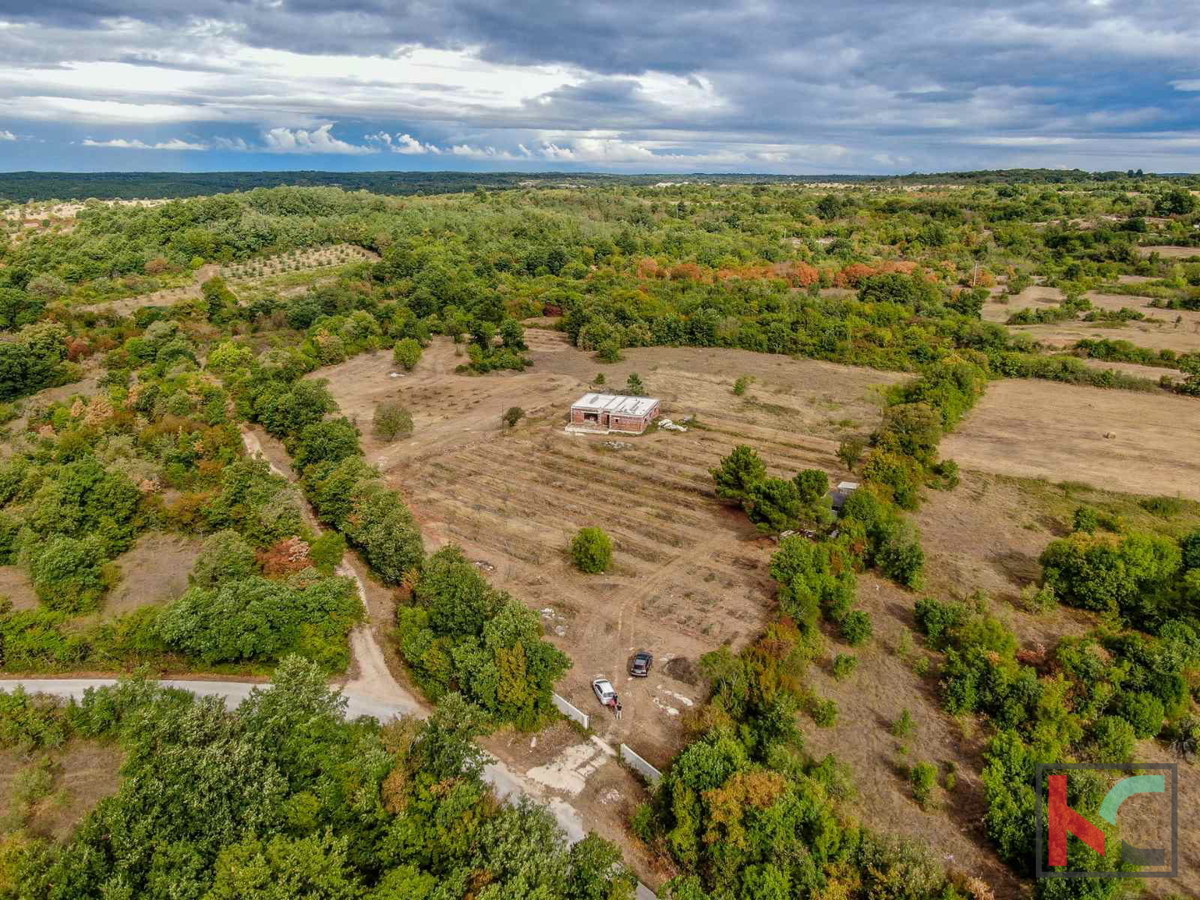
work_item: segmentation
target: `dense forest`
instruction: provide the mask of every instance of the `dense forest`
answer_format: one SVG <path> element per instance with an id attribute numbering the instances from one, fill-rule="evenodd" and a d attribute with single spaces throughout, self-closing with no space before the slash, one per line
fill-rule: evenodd
<path id="1" fill-rule="evenodd" d="M 474 736 L 498 728 L 535 730 L 555 717 L 549 694 L 572 661 L 545 640 L 537 612 L 491 583 L 454 545 L 429 554 L 408 504 L 363 458 L 360 428 L 339 409 L 319 370 L 371 350 L 392 349 L 396 365 L 411 370 L 433 338 L 462 347 L 460 372 L 484 378 L 530 366 L 526 326 L 551 327 L 602 363 L 644 346 L 735 348 L 910 373 L 880 396 L 880 419 L 867 439 L 843 442 L 838 455 L 863 483 L 834 522 L 822 470 L 774 478 L 751 445 L 740 445 L 711 472 L 717 496 L 781 541 L 768 570 L 777 600 L 769 627 L 743 648 L 714 650 L 699 662 L 712 696 L 689 722 L 688 743 L 628 828 L 675 873 L 663 894 L 682 900 L 752 897 L 983 900 L 988 894 L 911 843 L 860 826 L 851 811 L 852 777 L 840 762 L 806 753 L 801 713 L 820 726 L 838 715 L 805 681 L 832 633 L 853 648 L 870 640 L 874 624 L 855 601 L 856 579 L 869 570 L 915 592 L 927 565 L 912 514 L 934 492 L 958 486 L 958 466 L 938 451 L 995 380 L 1018 377 L 1190 396 L 1200 394 L 1200 355 L 1109 339 L 1054 347 L 981 316 L 984 305 L 1037 284 L 1063 292 L 1045 317 L 1086 315 L 1088 291 L 1136 288 L 1171 310 L 1200 310 L 1200 262 L 1145 250 L 1165 244 L 1200 255 L 1198 200 L 1178 178 L 1024 172 L 1020 179 L 965 172 L 952 190 L 910 190 L 895 181 L 832 189 L 754 178 L 653 188 L 651 180 L 568 176 L 582 187 L 529 187 L 530 176 L 359 175 L 286 173 L 322 187 L 260 186 L 275 175 L 81 176 L 113 197 L 249 189 L 140 207 L 92 200 L 58 218 L 32 207 L 8 217 L 0 248 L 0 411 L 9 431 L 0 473 L 0 562 L 28 572 L 37 605 L 0 607 L 0 667 L 11 673 L 150 668 L 273 674 L 276 686 L 233 712 L 137 681 L 62 708 L 18 695 L 1 698 L 0 744 L 32 750 L 78 740 L 107 742 L 124 752 L 123 782 L 62 846 L 11 828 L 0 844 L 0 897 L 369 897 L 382 899 L 627 898 L 634 884 L 613 846 L 592 837 L 570 849 L 542 810 L 496 803 L 482 783 Z M 986 726 L 986 831 L 1001 857 L 1027 875 L 1035 762 L 1066 759 L 1125 762 L 1137 739 L 1200 740 L 1193 699 L 1200 628 L 1200 535 L 1143 533 L 1081 506 L 1070 532 L 1046 547 L 1032 603 L 1101 612 L 1105 627 L 1057 642 L 1036 659 L 1020 654 L 1014 634 L 981 603 L 913 596 L 916 627 L 942 659 L 938 688 L 946 710 Z M 428 724 L 347 722 L 322 680 L 348 667 L 347 636 L 364 612 L 339 564 L 348 547 L 398 596 L 395 647 L 437 713 Z M 203 542 L 180 597 L 113 618 L 94 617 L 114 583 L 113 561 L 150 529 Z M 242 429 L 253 423 L 283 443 L 297 475 L 292 482 L 246 454 Z M 1039 882 L 1040 898 L 1116 898 L 1121 879 Z M 349 243 L 363 253 L 309 279 L 302 252 Z M 38 175 L 12 189 L 26 200 L 38 183 L 66 197 L 69 182 Z M 1161 379 L 1088 364 L 1088 358 L 1158 367 Z M 433 197 L 386 196 L 458 188 L 467 192 Z M 95 392 L 71 395 L 88 378 Z"/>
<path id="2" fill-rule="evenodd" d="M 284 186 L 305 187 L 329 186 L 389 195 L 435 194 L 471 191 L 477 188 L 500 190 L 528 187 L 552 187 L 565 184 L 590 187 L 615 186 L 646 186 L 666 182 L 745 184 L 879 183 L 968 184 L 1030 183 L 1055 184 L 1120 181 L 1137 175 L 1142 180 L 1140 171 L 1091 173 L 1081 170 L 1021 169 L 1007 170 L 876 176 L 842 174 L 796 175 L 752 174 L 620 174 L 581 172 L 391 172 L 264 171 L 260 172 L 120 172 L 94 173 L 16 172 L 0 173 L 0 200 L 23 202 L 57 199 L 170 199 Z M 1197 177 L 1184 175 L 1146 176 L 1148 182 L 1167 180 L 1197 183 Z"/>
<path id="3" fill-rule="evenodd" d="M 90 811 L 70 841 L 58 846 L 16 832 L 0 840 L 0 895 L 9 898 L 189 898 L 211 900 L 448 900 L 465 896 L 506 900 L 533 896 L 554 900 L 630 900 L 636 883 L 614 845 L 593 836 L 569 847 L 550 814 L 532 804 L 502 804 L 483 780 L 484 755 L 473 740 L 484 728 L 475 710 L 456 696 L 448 697 L 428 722 L 400 718 L 384 726 L 370 718 L 346 721 L 344 700 L 327 688 L 320 670 L 291 656 L 276 671 L 272 689 L 256 692 L 233 713 L 219 701 L 133 679 L 118 687 L 90 691 L 81 703 L 58 707 L 20 693 L 0 695 L 0 745 L 35 751 L 56 748 L 72 740 L 116 745 L 125 756 L 120 790 Z M 42 799 L 33 784 L 25 802 Z"/>

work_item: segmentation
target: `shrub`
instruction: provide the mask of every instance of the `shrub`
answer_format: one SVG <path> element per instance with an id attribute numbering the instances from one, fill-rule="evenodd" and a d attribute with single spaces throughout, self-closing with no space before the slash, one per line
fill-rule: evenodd
<path id="1" fill-rule="evenodd" d="M 736 396 L 743 396 L 746 392 L 751 384 L 756 380 L 753 376 L 743 376 L 737 378 L 732 389 L 732 393 Z"/>
<path id="2" fill-rule="evenodd" d="M 839 710 L 836 702 L 832 699 L 814 699 L 810 705 L 810 714 L 815 724 L 821 727 L 833 727 L 836 723 Z"/>
<path id="3" fill-rule="evenodd" d="M 843 681 L 849 678 L 853 674 L 857 667 L 858 661 L 857 657 L 851 654 L 838 654 L 834 659 L 832 667 L 833 673 L 833 677 L 838 681 Z"/>
<path id="4" fill-rule="evenodd" d="M 407 371 L 411 371 L 419 362 L 423 351 L 420 343 L 415 338 L 407 337 L 397 342 L 393 351 L 393 357 L 395 364 L 402 366 Z"/>
<path id="5" fill-rule="evenodd" d="M 908 457 L 899 454 L 876 449 L 869 454 L 861 470 L 861 475 L 864 480 L 876 484 L 900 507 L 907 510 L 915 510 L 919 507 L 921 476 L 915 463 Z"/>
<path id="6" fill-rule="evenodd" d="M 326 531 L 312 542 L 310 549 L 310 557 L 315 567 L 323 574 L 330 575 L 342 561 L 346 547 L 345 539 L 341 534 L 335 531 Z"/>
<path id="7" fill-rule="evenodd" d="M 927 762 L 921 762 L 912 767 L 909 774 L 909 778 L 915 800 L 924 808 L 928 807 L 932 799 L 937 780 L 938 771 L 936 766 Z"/>
<path id="8" fill-rule="evenodd" d="M 921 632 L 928 638 L 929 644 L 933 649 L 942 649 L 947 645 L 954 631 L 965 623 L 970 612 L 964 604 L 952 601 L 942 601 L 929 597 L 924 597 L 917 600 L 914 611 L 916 623 Z"/>
<path id="9" fill-rule="evenodd" d="M 1099 517 L 1097 511 L 1091 507 L 1081 506 L 1074 511 L 1073 522 L 1073 531 L 1086 533 L 1090 534 L 1095 532 L 1099 527 Z"/>
<path id="10" fill-rule="evenodd" d="M 169 645 L 201 659 L 207 664 L 253 660 L 274 661 L 294 651 L 335 672 L 349 663 L 345 637 L 353 623 L 361 619 L 362 607 L 353 580 L 345 578 L 324 578 L 312 573 L 300 573 L 282 582 L 256 576 L 240 581 L 227 581 L 212 589 L 192 587 L 160 613 L 157 630 Z"/>
<path id="11" fill-rule="evenodd" d="M 38 597 L 49 609 L 72 613 L 90 612 L 98 608 L 102 597 L 108 586 L 102 570 L 103 556 L 100 543 L 95 537 L 80 540 L 60 535 L 56 535 L 32 548 L 29 563 L 31 580 Z"/>
<path id="12" fill-rule="evenodd" d="M 854 858 L 862 881 L 862 897 L 866 900 L 925 900 L 941 896 L 946 879 L 943 864 L 924 847 L 913 842 L 894 837 L 865 834 Z"/>
<path id="13" fill-rule="evenodd" d="M 20 684 L 11 691 L 0 692 L 0 747 L 16 747 L 26 751 L 37 748 L 62 746 L 70 737 L 70 726 L 60 707 L 44 696 L 30 696 Z"/>
<path id="14" fill-rule="evenodd" d="M 1139 505 L 1145 510 L 1163 518 L 1170 518 L 1183 512 L 1186 507 L 1185 501 L 1177 497 L 1158 496 L 1145 498 L 1139 501 Z"/>
<path id="15" fill-rule="evenodd" d="M 292 452 L 295 464 L 301 469 L 323 462 L 338 462 L 348 457 L 361 455 L 358 429 L 347 418 L 341 418 L 308 424 L 298 434 L 289 441 L 289 448 Z"/>
<path id="16" fill-rule="evenodd" d="M 958 463 L 951 459 L 942 459 L 930 466 L 930 485 L 937 490 L 951 491 L 960 484 L 960 473 Z"/>
<path id="17" fill-rule="evenodd" d="M 931 464 L 935 458 L 938 444 L 942 436 L 942 419 L 938 412 L 926 402 L 896 404 L 885 409 L 880 429 L 873 438 L 877 447 L 895 454 L 915 459 L 925 464 Z"/>
<path id="18" fill-rule="evenodd" d="M 1118 715 L 1131 725 L 1137 738 L 1143 739 L 1156 737 L 1162 729 L 1165 716 L 1165 709 L 1162 700 L 1150 693 L 1133 692 L 1124 694 L 1118 704 Z"/>
<path id="19" fill-rule="evenodd" d="M 847 613 L 839 624 L 843 639 L 851 646 L 857 647 L 864 643 L 871 637 L 873 630 L 870 614 L 862 610 L 856 609 Z"/>
<path id="20" fill-rule="evenodd" d="M 1057 599 L 1054 591 L 1050 586 L 1030 584 L 1024 587 L 1020 594 L 1021 606 L 1031 613 L 1038 614 L 1046 614 L 1057 608 Z"/>
<path id="21" fill-rule="evenodd" d="M 506 427 L 510 428 L 515 426 L 521 419 L 525 417 L 525 411 L 520 407 L 513 406 L 509 408 L 502 416 L 502 424 Z"/>
<path id="22" fill-rule="evenodd" d="M 627 380 L 625 388 L 625 393 L 630 396 L 645 396 L 647 391 L 645 386 L 640 377 L 637 373 L 631 373 Z"/>
<path id="23" fill-rule="evenodd" d="M 597 574 L 604 572 L 612 563 L 613 545 L 610 537 L 599 527 L 586 527 L 581 529 L 572 540 L 570 546 L 570 555 L 576 567 L 584 573 Z"/>
<path id="24" fill-rule="evenodd" d="M 1101 763 L 1123 763 L 1131 759 L 1136 742 L 1134 726 L 1124 719 L 1117 716 L 1108 715 L 1101 717 L 1093 724 L 1091 738 L 1091 755 L 1094 761 Z"/>
<path id="25" fill-rule="evenodd" d="M 893 725 L 891 730 L 893 735 L 899 738 L 907 738 L 915 731 L 915 723 L 910 712 L 907 708 L 902 711 L 900 716 Z"/>
<path id="26" fill-rule="evenodd" d="M 607 340 L 600 344 L 597 351 L 597 359 L 602 362 L 607 363 L 615 363 L 620 362 L 623 358 L 619 344 L 613 340 Z"/>
<path id="27" fill-rule="evenodd" d="M 373 428 L 375 436 L 382 440 L 391 441 L 403 435 L 410 435 L 414 430 L 413 420 L 410 412 L 397 401 L 387 401 L 377 405 L 373 418 Z"/>
<path id="28" fill-rule="evenodd" d="M 823 614 L 833 621 L 841 621 L 849 612 L 854 601 L 856 578 L 849 566 L 845 566 L 835 545 L 828 543 L 814 543 L 801 536 L 788 536 L 781 541 L 780 548 L 771 558 L 770 574 L 779 584 L 778 601 L 781 609 L 804 632 L 814 632 L 819 617 Z"/>
<path id="29" fill-rule="evenodd" d="M 226 580 L 241 580 L 259 572 L 253 548 L 236 531 L 225 529 L 207 538 L 189 576 L 189 584 L 200 587 L 213 587 Z"/>
<path id="30" fill-rule="evenodd" d="M 920 544 L 915 538 L 908 540 L 896 538 L 886 542 L 880 547 L 875 556 L 875 562 L 886 576 L 900 584 L 914 590 L 920 588 L 923 581 L 923 571 L 925 560 L 925 554 Z"/>
<path id="31" fill-rule="evenodd" d="M 1155 535 L 1130 534 L 1120 538 L 1110 535 L 1091 535 L 1077 531 L 1066 538 L 1051 542 L 1040 557 L 1044 571 L 1044 581 L 1064 603 L 1090 610 L 1120 609 L 1135 602 L 1140 595 L 1150 592 L 1173 576 L 1181 565 L 1181 550 L 1173 540 Z"/>

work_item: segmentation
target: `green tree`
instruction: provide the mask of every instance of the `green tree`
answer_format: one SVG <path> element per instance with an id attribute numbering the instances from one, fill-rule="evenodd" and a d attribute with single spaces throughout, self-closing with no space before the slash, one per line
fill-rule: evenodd
<path id="1" fill-rule="evenodd" d="M 807 469 L 799 472 L 793 479 L 801 503 L 808 505 L 818 502 L 828 493 L 829 487 L 828 475 L 821 469 Z"/>
<path id="2" fill-rule="evenodd" d="M 571 557 L 576 567 L 583 573 L 598 574 L 607 570 L 612 563 L 613 545 L 611 538 L 601 529 L 596 527 L 584 527 L 579 530 L 572 540 L 569 548 Z"/>
<path id="3" fill-rule="evenodd" d="M 207 538 L 189 576 L 189 584 L 200 587 L 213 587 L 227 580 L 241 580 L 260 573 L 259 567 L 252 547 L 242 536 L 232 529 L 225 529 Z"/>
<path id="4" fill-rule="evenodd" d="M 325 835 L 294 838 L 276 835 L 266 840 L 250 837 L 221 851 L 216 861 L 212 886 L 204 900 L 292 900 L 301 896 L 309 900 L 354 900 L 362 896 L 362 889 L 348 858 L 348 839 L 335 837 L 328 831 Z"/>
<path id="5" fill-rule="evenodd" d="M 524 351 L 528 349 L 524 335 L 524 328 L 516 319 L 506 318 L 500 323 L 500 335 L 505 347 L 515 351 Z"/>
<path id="6" fill-rule="evenodd" d="M 798 528 L 804 507 L 800 494 L 795 483 L 784 479 L 768 477 L 752 485 L 749 489 L 744 503 L 748 516 L 760 532 L 767 534 L 778 534 L 783 531 Z"/>
<path id="7" fill-rule="evenodd" d="M 724 457 L 718 466 L 710 470 L 716 486 L 717 495 L 723 499 L 743 504 L 749 497 L 751 489 L 766 478 L 766 467 L 754 449 L 746 445 L 738 445 L 728 456 Z"/>
<path id="8" fill-rule="evenodd" d="M 419 362 L 423 352 L 421 344 L 413 338 L 407 337 L 397 342 L 394 347 L 393 354 L 394 363 L 403 367 L 407 371 L 411 371 Z"/>
<path id="9" fill-rule="evenodd" d="M 391 441 L 401 436 L 411 435 L 414 429 L 413 421 L 411 413 L 397 401 L 386 401 L 376 406 L 373 419 L 373 429 L 376 436 L 382 440 Z"/>
<path id="10" fill-rule="evenodd" d="M 910 782 L 913 792 L 914 799 L 924 808 L 930 805 L 937 782 L 937 767 L 930 762 L 921 762 L 913 766 L 910 771 Z"/>
<path id="11" fill-rule="evenodd" d="M 295 464 L 301 469 L 323 462 L 338 462 L 348 457 L 361 455 L 358 428 L 347 419 L 341 418 L 312 423 L 304 427 L 295 438 L 289 441 L 289 449 L 292 453 Z"/>
<path id="12" fill-rule="evenodd" d="M 98 608 L 108 585 L 101 568 L 103 556 L 99 541 L 95 538 L 77 539 L 61 535 L 55 535 L 31 548 L 29 563 L 31 582 L 41 602 L 51 609 L 71 613 L 89 612 Z"/>
<path id="13" fill-rule="evenodd" d="M 866 441 L 858 436 L 852 436 L 841 440 L 837 452 L 838 457 L 849 471 L 853 471 L 862 457 L 866 447 Z"/>

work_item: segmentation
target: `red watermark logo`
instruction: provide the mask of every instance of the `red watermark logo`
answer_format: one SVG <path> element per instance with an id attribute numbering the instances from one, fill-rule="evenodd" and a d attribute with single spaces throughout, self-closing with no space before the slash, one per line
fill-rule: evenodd
<path id="1" fill-rule="evenodd" d="M 1178 766 L 1167 762 L 1121 765 L 1059 764 L 1036 766 L 1037 813 L 1036 872 L 1038 878 L 1103 877 L 1178 877 Z M 1096 822 L 1071 807 L 1068 798 L 1068 789 L 1073 772 L 1079 778 L 1083 772 L 1099 773 L 1111 785 L 1094 814 Z M 1098 855 L 1121 865 L 1107 870 L 1071 868 L 1069 852 L 1071 836 L 1076 838 Z M 1122 805 L 1132 797 L 1140 797 L 1136 817 L 1128 815 L 1122 819 L 1120 847 L 1112 847 L 1102 822 L 1115 829 Z"/>

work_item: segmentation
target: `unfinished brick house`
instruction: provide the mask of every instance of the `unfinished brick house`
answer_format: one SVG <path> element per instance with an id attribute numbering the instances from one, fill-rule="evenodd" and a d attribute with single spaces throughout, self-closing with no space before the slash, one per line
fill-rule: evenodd
<path id="1" fill-rule="evenodd" d="M 589 392 L 571 406 L 568 430 L 575 431 L 607 433 L 613 431 L 640 435 L 660 413 L 660 401 L 654 398 L 623 396 Z"/>

